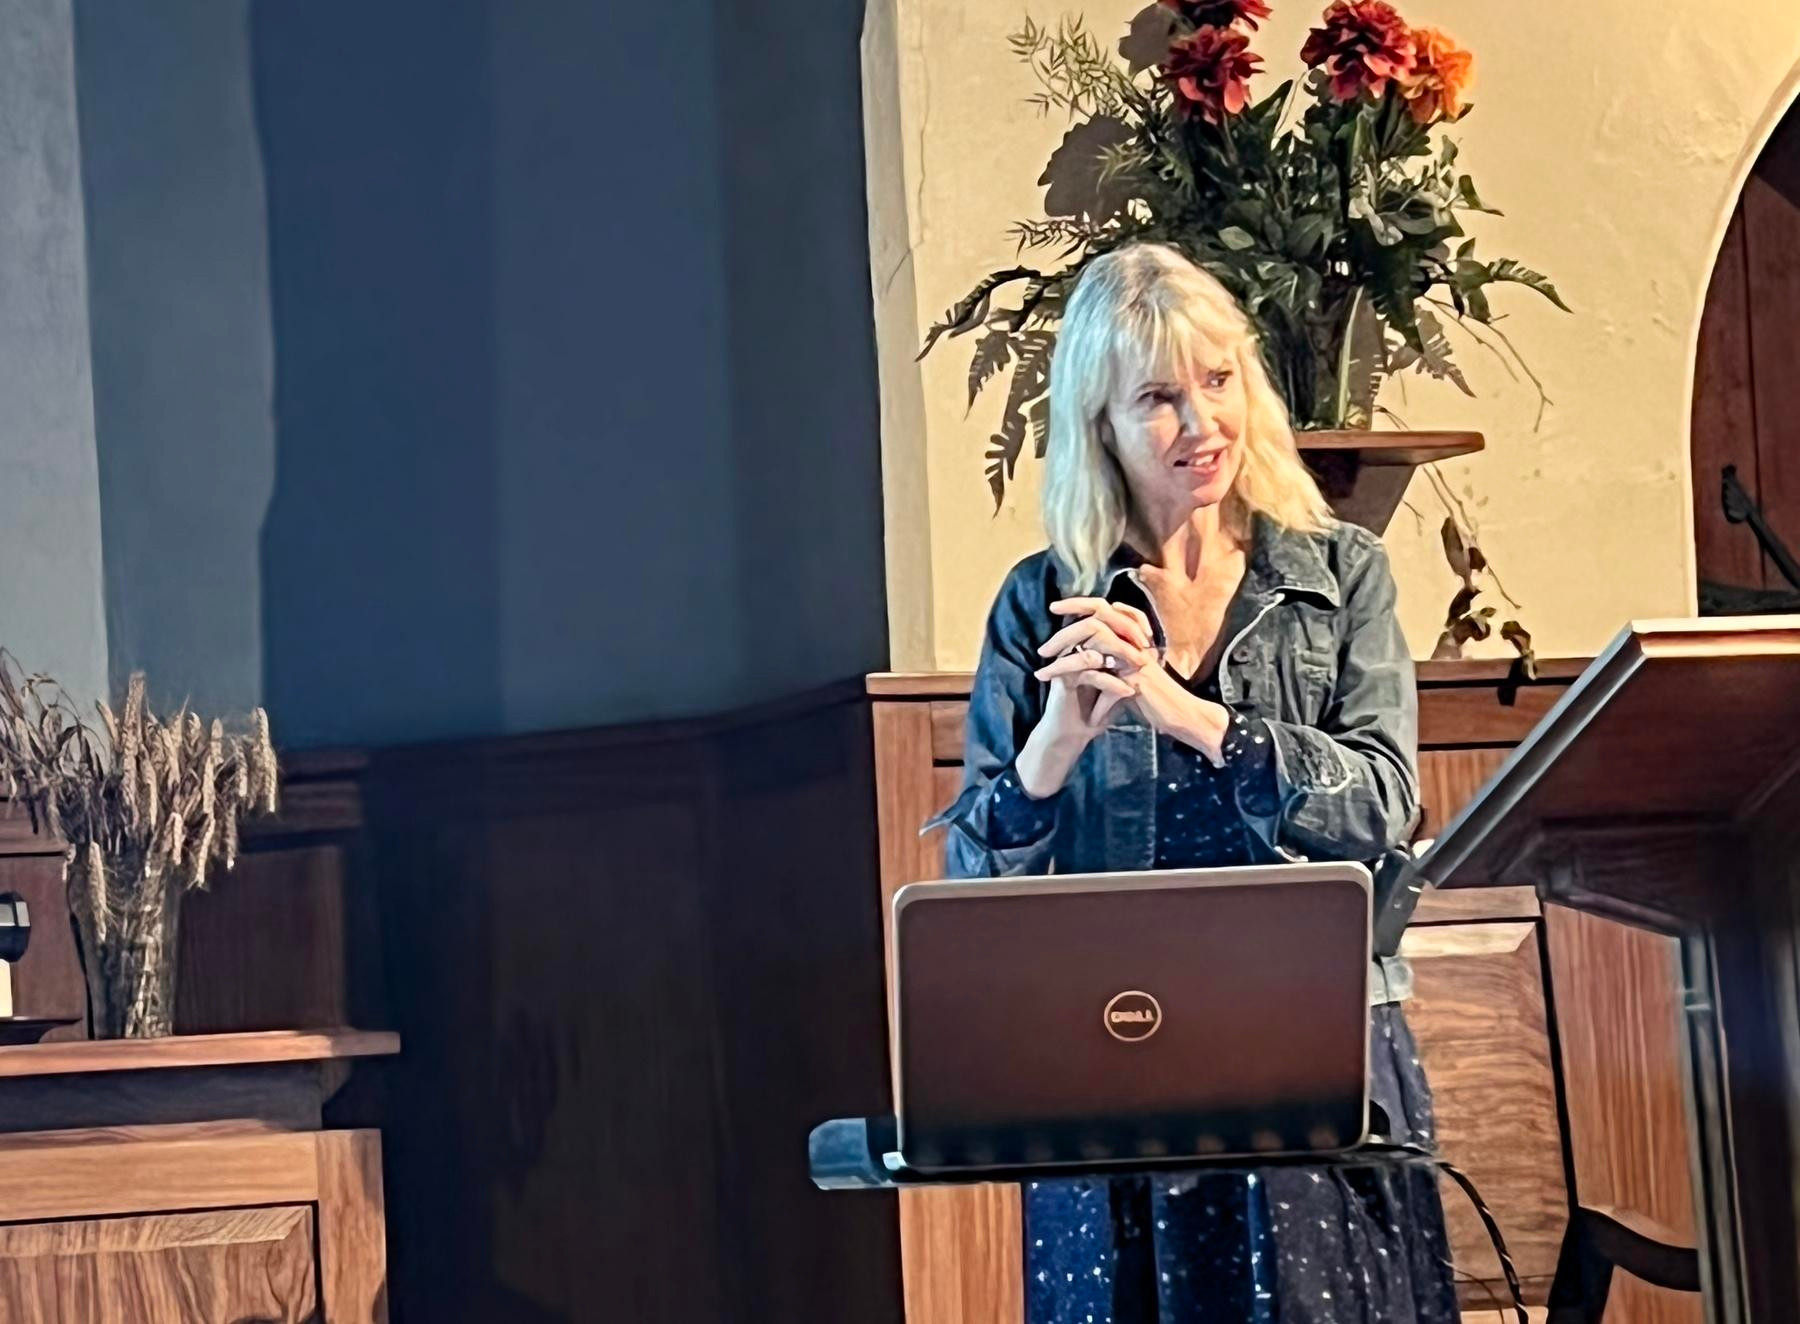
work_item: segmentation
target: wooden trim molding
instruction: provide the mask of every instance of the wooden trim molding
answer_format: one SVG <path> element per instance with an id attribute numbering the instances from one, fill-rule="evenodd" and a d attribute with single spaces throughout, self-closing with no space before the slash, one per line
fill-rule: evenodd
<path id="1" fill-rule="evenodd" d="M 337 1028 L 313 1031 L 290 1030 L 201 1035 L 180 1035 L 163 1038 L 58 1042 L 0 1047 L 0 1078 L 238 1066 L 257 1066 L 393 1055 L 400 1051 L 397 1033 Z"/>
<path id="2" fill-rule="evenodd" d="M 132 1140 L 108 1144 L 15 1148 L 0 1143 L 0 1190 L 6 1191 L 6 1218 L 10 1223 L 258 1205 L 309 1203 L 319 1199 L 317 1133 L 267 1133 L 206 1139 Z"/>
<path id="3" fill-rule="evenodd" d="M 865 690 L 871 697 L 888 699 L 968 698 L 974 673 L 953 670 L 932 672 L 877 672 L 865 677 Z M 1470 659 L 1466 660 L 1423 660 L 1415 663 L 1420 689 L 1454 686 L 1497 686 L 1514 678 L 1514 663 L 1508 659 Z M 1573 681 L 1588 667 L 1591 658 L 1539 659 L 1537 678 L 1521 682 L 1524 687 L 1560 687 Z"/>

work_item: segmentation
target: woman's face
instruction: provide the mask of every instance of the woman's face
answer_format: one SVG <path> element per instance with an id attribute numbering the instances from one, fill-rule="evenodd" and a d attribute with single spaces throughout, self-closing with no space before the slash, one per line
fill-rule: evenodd
<path id="1" fill-rule="evenodd" d="M 1137 509 L 1147 512 L 1191 510 L 1220 503 L 1231 489 L 1242 463 L 1247 404 L 1235 352 L 1202 341 L 1187 366 L 1137 365 L 1115 374 L 1115 389 L 1106 407 L 1115 451 Z"/>

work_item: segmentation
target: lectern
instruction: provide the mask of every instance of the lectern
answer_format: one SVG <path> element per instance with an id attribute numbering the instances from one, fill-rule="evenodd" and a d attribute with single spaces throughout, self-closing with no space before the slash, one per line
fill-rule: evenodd
<path id="1" fill-rule="evenodd" d="M 1687 1082 L 1702 1284 L 1708 1319 L 1716 1324 L 1790 1324 L 1800 1316 L 1800 968 L 1800 616 L 1641 623 L 1625 629 L 1422 857 L 1419 872 L 1439 888 L 1532 884 L 1545 899 L 1676 936 L 1681 940 Z"/>

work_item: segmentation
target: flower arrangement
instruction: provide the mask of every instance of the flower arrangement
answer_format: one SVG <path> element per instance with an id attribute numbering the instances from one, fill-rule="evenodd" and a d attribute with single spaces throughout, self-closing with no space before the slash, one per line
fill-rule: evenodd
<path id="1" fill-rule="evenodd" d="M 1089 260 L 1130 240 L 1154 240 L 1178 246 L 1237 296 L 1257 325 L 1273 377 L 1299 428 L 1367 427 L 1376 416 L 1375 393 L 1386 376 L 1409 368 L 1450 380 L 1472 394 L 1452 354 L 1448 324 L 1526 371 L 1489 307 L 1489 288 L 1519 284 L 1566 308 L 1548 279 L 1513 260 L 1481 261 L 1457 218 L 1464 212 L 1489 212 L 1468 175 L 1457 170 L 1457 144 L 1439 131 L 1467 115 L 1473 58 L 1440 30 L 1410 27 L 1386 0 L 1335 0 L 1303 44 L 1307 75 L 1255 101 L 1249 86 L 1263 64 L 1250 42 L 1270 10 L 1265 0 L 1161 0 L 1139 15 L 1115 58 L 1073 18 L 1052 32 L 1027 21 L 1012 42 L 1043 88 L 1033 102 L 1068 115 L 1072 125 L 1047 170 L 1046 218 L 1015 226 L 1020 251 L 1053 252 L 1061 263 L 1047 269 L 1022 264 L 988 274 L 929 331 L 921 357 L 942 338 L 977 335 L 968 381 L 970 401 L 1010 367 L 1010 386 L 1002 421 L 989 446 L 987 476 L 998 505 L 1029 437 L 1040 458 L 1047 438 L 1048 365 L 1062 301 Z"/>
<path id="2" fill-rule="evenodd" d="M 207 885 L 213 864 L 230 871 L 238 861 L 240 821 L 277 810 L 280 774 L 265 712 L 255 708 L 241 733 L 185 709 L 160 718 L 148 708 L 144 675 L 132 675 L 122 711 L 96 704 L 102 728 L 91 726 L 51 678 L 23 673 L 9 654 L 0 649 L 0 793 L 27 811 L 34 828 L 60 837 L 66 847 L 63 873 L 88 987 L 94 1037 L 154 1037 L 172 1032 L 178 906 L 183 892 Z"/>

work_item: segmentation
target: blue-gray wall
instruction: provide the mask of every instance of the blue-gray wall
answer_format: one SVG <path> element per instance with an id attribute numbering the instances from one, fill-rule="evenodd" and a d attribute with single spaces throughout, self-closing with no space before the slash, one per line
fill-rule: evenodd
<path id="1" fill-rule="evenodd" d="M 0 642 L 28 669 L 50 672 L 82 702 L 103 694 L 106 674 L 100 507 L 94 442 L 72 20 L 68 0 L 9 0 L 0 19 L 0 229 Z"/>
<path id="2" fill-rule="evenodd" d="M 674 11 L 572 0 L 179 0 L 157 5 L 78 0 L 100 469 L 114 673 L 149 666 L 157 693 L 232 707 L 262 695 L 286 744 L 380 743 L 609 723 L 714 711 L 856 675 L 885 661 L 876 393 L 863 203 L 858 4 L 840 0 Z"/>
<path id="3" fill-rule="evenodd" d="M 275 0 L 252 9 L 253 71 L 268 190 L 276 360 L 277 482 L 262 541 L 266 695 L 282 739 L 300 743 L 376 743 L 507 730 L 501 699 L 493 269 L 490 40 L 483 6 L 463 0 L 318 1 L 296 6 Z"/>
<path id="4" fill-rule="evenodd" d="M 161 700 L 190 699 L 204 711 L 238 711 L 260 701 L 263 667 L 258 539 L 273 480 L 272 358 L 264 189 L 249 86 L 247 0 L 78 0 L 75 11 L 82 182 L 86 208 L 93 396 L 104 542 L 106 614 L 113 689 L 120 692 L 130 669 L 146 670 Z"/>
<path id="5" fill-rule="evenodd" d="M 561 726 L 598 701 L 608 715 L 661 714 L 728 705 L 749 693 L 741 605 L 735 598 L 738 510 L 734 456 L 755 441 L 733 419 L 726 239 L 730 223 L 719 120 L 723 110 L 700 24 L 661 5 L 493 5 L 494 159 L 489 185 L 494 229 L 495 402 L 503 702 L 509 726 Z"/>

